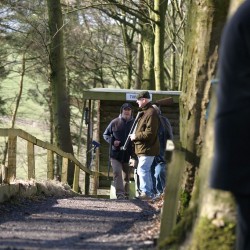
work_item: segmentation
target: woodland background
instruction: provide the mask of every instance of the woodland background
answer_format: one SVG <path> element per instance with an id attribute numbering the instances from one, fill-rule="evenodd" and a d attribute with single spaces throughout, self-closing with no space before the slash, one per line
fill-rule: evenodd
<path id="1" fill-rule="evenodd" d="M 20 127 L 22 122 L 27 131 L 33 131 L 65 151 L 76 154 L 81 111 L 69 104 L 72 97 L 82 100 L 81 90 L 96 87 L 109 87 L 133 89 L 164 90 L 182 90 L 180 101 L 180 142 L 185 155 L 185 169 L 183 177 L 177 226 L 171 237 L 163 240 L 162 246 L 175 249 L 184 242 L 189 244 L 191 249 L 218 249 L 218 243 L 225 249 L 232 249 L 234 242 L 234 234 L 235 224 L 233 203 L 229 195 L 212 190 L 207 187 L 210 164 L 213 154 L 213 114 L 216 102 L 213 98 L 212 82 L 216 82 L 216 77 L 220 37 L 229 13 L 243 1 L 237 0 L 227 0 L 96 0 L 90 1 L 36 0 L 2 0 L 0 4 L 0 94 L 1 127 Z M 73 167 L 69 165 L 69 173 L 68 183 L 72 184 L 74 172 Z M 5 164 L 5 153 L 8 142 L 1 149 L 1 162 Z"/>

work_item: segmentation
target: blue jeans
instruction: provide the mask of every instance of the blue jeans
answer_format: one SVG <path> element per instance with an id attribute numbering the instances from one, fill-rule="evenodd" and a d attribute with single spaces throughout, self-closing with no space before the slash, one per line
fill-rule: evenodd
<path id="1" fill-rule="evenodd" d="M 148 197 L 153 197 L 154 195 L 153 190 L 153 186 L 151 174 L 151 166 L 153 162 L 154 158 L 154 156 L 138 156 L 138 166 L 137 171 L 139 176 L 140 186 L 140 190 L 145 193 Z"/>
<path id="2" fill-rule="evenodd" d="M 166 163 L 156 163 L 154 162 L 151 168 L 152 179 L 153 183 L 153 189 L 156 194 L 162 194 L 164 190 L 166 183 Z"/>

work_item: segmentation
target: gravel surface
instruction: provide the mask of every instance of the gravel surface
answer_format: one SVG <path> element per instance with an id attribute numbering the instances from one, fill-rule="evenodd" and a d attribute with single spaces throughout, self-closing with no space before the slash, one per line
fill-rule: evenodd
<path id="1" fill-rule="evenodd" d="M 82 196 L 68 197 L 53 197 L 34 197 L 30 199 L 15 200 L 11 202 L 0 204 L 0 249 L 18 250 L 25 249 L 92 249 L 126 249 L 130 250 L 137 249 L 156 249 L 155 243 L 159 228 L 159 209 L 155 204 L 151 204 L 144 201 L 136 200 L 115 200 L 96 198 L 91 198 Z"/>

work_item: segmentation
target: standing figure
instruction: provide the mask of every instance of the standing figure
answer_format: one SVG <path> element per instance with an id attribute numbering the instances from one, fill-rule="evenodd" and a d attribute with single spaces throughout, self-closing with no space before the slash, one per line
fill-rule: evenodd
<path id="1" fill-rule="evenodd" d="M 159 155 L 160 151 L 159 139 L 158 136 L 159 118 L 156 110 L 152 106 L 150 99 L 150 95 L 148 91 L 143 91 L 137 95 L 137 101 L 139 108 L 143 111 L 143 115 L 139 119 L 134 133 L 130 135 L 131 140 L 135 143 L 135 152 L 138 158 L 138 163 L 137 172 L 139 176 L 140 187 L 141 193 L 139 198 L 143 200 L 148 200 L 156 198 L 153 192 L 153 186 L 151 174 L 151 166 L 153 162 L 155 156 Z"/>
<path id="2" fill-rule="evenodd" d="M 131 140 L 129 143 L 126 150 L 122 150 L 122 146 L 123 146 L 129 134 L 131 128 L 133 124 L 134 120 L 132 113 L 133 108 L 131 104 L 125 102 L 121 107 L 119 116 L 111 121 L 103 134 L 103 138 L 110 144 L 110 155 L 109 155 L 113 172 L 114 187 L 115 187 L 117 199 L 129 199 L 129 184 L 130 178 L 131 168 L 129 164 L 130 157 L 134 155 L 134 150 Z"/>
<path id="3" fill-rule="evenodd" d="M 169 121 L 166 117 L 161 114 L 161 110 L 160 109 L 157 105 L 153 104 L 152 106 L 154 107 L 158 114 L 160 119 L 160 123 L 159 127 L 158 134 L 160 145 L 160 155 L 156 156 L 151 167 L 151 171 L 153 183 L 153 189 L 156 194 L 156 196 L 160 196 L 163 194 L 166 184 L 167 167 L 167 163 L 165 157 L 166 146 L 167 140 L 173 140 L 173 133 L 171 125 Z"/>
<path id="4" fill-rule="evenodd" d="M 217 91 L 217 110 L 215 120 L 215 153 L 211 176 L 211 187 L 218 189 L 229 191 L 233 194 L 237 207 L 237 250 L 250 250 L 250 152 L 250 0 L 246 0 L 229 20 L 224 29 L 220 48 L 219 73 L 219 81 Z"/>

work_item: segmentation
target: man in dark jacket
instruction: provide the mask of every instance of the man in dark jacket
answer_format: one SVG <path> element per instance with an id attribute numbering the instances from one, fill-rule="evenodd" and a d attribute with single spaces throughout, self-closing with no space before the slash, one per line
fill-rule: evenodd
<path id="1" fill-rule="evenodd" d="M 237 206 L 237 250 L 244 250 L 250 249 L 250 142 L 250 47 L 250 0 L 246 0 L 239 8 L 233 16 L 228 22 L 224 30 L 221 43 L 219 67 L 219 81 L 217 93 L 218 100 L 218 104 L 215 122 L 215 156 L 212 169 L 211 180 L 211 187 L 232 192 L 235 198 Z"/>
<path id="2" fill-rule="evenodd" d="M 103 138 L 109 143 L 111 143 L 111 147 L 110 155 L 111 165 L 113 170 L 113 174 L 114 186 L 115 186 L 117 199 L 128 199 L 129 195 L 129 185 L 131 168 L 129 165 L 130 156 L 134 155 L 133 144 L 132 146 L 131 140 L 126 150 L 121 149 L 125 142 L 128 136 L 132 126 L 134 119 L 132 115 L 132 109 L 133 109 L 132 105 L 128 103 L 124 103 L 121 107 L 120 112 L 121 112 L 119 116 L 110 122 L 110 123 L 103 134 Z"/>
<path id="3" fill-rule="evenodd" d="M 151 171 L 153 184 L 153 189 L 157 196 L 161 196 L 163 193 L 166 185 L 167 165 L 165 154 L 167 140 L 173 140 L 173 133 L 171 125 L 169 121 L 166 117 L 162 115 L 160 108 L 157 105 L 153 104 L 152 106 L 154 107 L 158 114 L 160 119 L 158 134 L 160 146 L 160 155 L 156 156 L 151 167 Z"/>
<path id="4" fill-rule="evenodd" d="M 156 111 L 152 106 L 150 99 L 150 95 L 148 91 L 144 91 L 139 93 L 137 97 L 137 101 L 139 108 L 143 111 L 143 115 L 139 118 L 135 132 L 129 136 L 135 145 L 135 152 L 138 157 L 138 164 L 137 171 L 139 178 L 141 194 L 139 198 L 146 200 L 154 199 L 153 186 L 151 174 L 151 166 L 155 156 L 159 155 L 160 151 L 160 148 L 158 135 L 159 119 L 158 115 Z"/>

